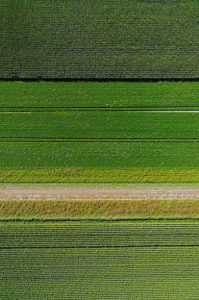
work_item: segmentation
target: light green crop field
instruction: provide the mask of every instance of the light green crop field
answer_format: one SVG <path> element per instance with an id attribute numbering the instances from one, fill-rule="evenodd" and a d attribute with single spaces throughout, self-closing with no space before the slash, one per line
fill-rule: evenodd
<path id="1" fill-rule="evenodd" d="M 198 277 L 199 233 L 199 221 L 153 221 L 149 222 L 141 221 L 82 222 L 0 222 L 0 241 L 1 253 L 0 276 L 1 285 L 0 294 L 1 300 L 53 299 L 89 300 L 118 299 L 146 299 L 153 300 L 160 299 L 164 300 L 169 299 L 199 299 Z"/>
<path id="2" fill-rule="evenodd" d="M 198 156 L 199 146 L 199 135 L 198 131 L 199 115 L 198 111 L 199 107 L 198 97 L 199 87 L 198 82 L 147 82 L 27 82 L 0 82 L 0 184 L 61 183 L 104 184 L 177 183 L 187 183 L 198 184 L 199 164 Z"/>

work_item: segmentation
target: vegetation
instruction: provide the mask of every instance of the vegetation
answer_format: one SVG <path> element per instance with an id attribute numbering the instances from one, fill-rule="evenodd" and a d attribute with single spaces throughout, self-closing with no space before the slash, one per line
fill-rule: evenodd
<path id="1" fill-rule="evenodd" d="M 0 270 L 1 290 L 1 299 L 23 300 L 28 299 L 74 299 L 141 299 L 197 299 L 199 295 L 199 289 L 197 284 L 199 245 L 198 240 L 199 222 L 174 221 L 132 222 L 74 222 L 1 222 L 0 226 L 1 262 Z"/>
<path id="2" fill-rule="evenodd" d="M 26 201 L 10 200 L 8 201 L 0 201 L 0 219 L 42 219 L 40 220 L 49 219 L 123 219 L 156 219 L 194 218 L 199 218 L 199 200 L 149 200 L 145 201 L 137 200 L 63 200 L 59 201 L 47 200 L 36 200 Z"/>
<path id="3" fill-rule="evenodd" d="M 199 86 L 198 82 L 152 82 L 148 83 L 144 82 L 41 82 L 11 82 L 0 82 L 0 107 L 1 111 L 59 111 L 95 108 L 96 109 L 106 110 L 119 109 L 137 110 L 145 109 L 149 110 L 176 109 L 184 110 L 189 109 L 199 109 L 199 103 L 198 98 L 199 90 Z"/>
<path id="4" fill-rule="evenodd" d="M 16 1 L 12 0 L 1 2 L 0 25 L 2 33 L 0 41 L 1 47 L 0 68 L 0 77 L 8 78 L 12 77 L 41 78 L 137 78 L 199 78 L 198 63 L 198 0 L 175 1 L 171 0 L 161 1 L 138 1 L 126 0 L 121 2 L 115 1 L 108 2 L 105 0 L 88 2 L 84 0 L 74 1 L 65 1 L 59 0 L 55 1 L 43 0 L 39 1 L 25 0 Z"/>
<path id="5" fill-rule="evenodd" d="M 198 102 L 199 82 L 66 82 L 0 82 L 0 184 L 7 184 L 141 184 L 168 184 L 199 183 L 199 163 Z M 199 200 L 144 200 L 96 200 L 82 201 L 0 201 L 0 245 L 1 253 L 0 276 L 0 300 L 50 299 L 91 300 L 104 299 L 199 299 L 198 275 L 199 235 Z M 0 21 L 1 35 L 0 78 L 14 78 L 111 79 L 198 78 L 198 0 L 174 1 L 110 1 L 53 1 L 11 0 L 1 2 Z M 193 110 L 193 112 L 173 112 L 178 110 Z"/>
<path id="6" fill-rule="evenodd" d="M 1 169 L 0 179 L 2 184 L 11 183 L 15 184 L 20 183 L 40 184 L 41 183 L 68 183 L 97 184 L 110 183 L 114 184 L 143 183 L 147 184 L 172 183 L 174 184 L 185 183 L 199 184 L 199 168 L 116 168 L 112 169 L 108 168 L 73 168 L 71 169 L 59 168 L 23 169 L 9 169 Z"/>
<path id="7" fill-rule="evenodd" d="M 142 112 L 131 112 L 127 111 L 123 112 L 94 112 L 96 111 L 84 112 L 61 112 L 25 113 L 1 113 L 1 120 L 2 124 L 1 139 L 11 140 L 14 138 L 20 139 L 31 138 L 38 140 L 42 138 L 47 140 L 66 139 L 110 139 L 149 139 L 199 139 L 198 127 L 199 119 L 199 113 L 180 113 Z"/>
<path id="8" fill-rule="evenodd" d="M 41 82 L 37 83 L 1 82 L 0 97 L 0 124 L 1 128 L 0 139 L 0 183 L 85 183 L 89 184 L 112 183 L 189 183 L 199 184 L 198 174 L 199 162 L 198 158 L 199 144 L 198 126 L 199 116 L 197 112 L 146 112 L 142 110 L 159 110 L 198 109 L 198 100 L 199 84 L 195 82 L 189 83 L 148 83 L 112 82 L 108 83 L 90 82 L 71 82 L 65 83 Z"/>

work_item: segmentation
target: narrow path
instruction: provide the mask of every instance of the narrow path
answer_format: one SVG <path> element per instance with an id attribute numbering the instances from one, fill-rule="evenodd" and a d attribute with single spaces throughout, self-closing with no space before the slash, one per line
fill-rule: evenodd
<path id="1" fill-rule="evenodd" d="M 146 187 L 124 188 L 86 188 L 59 188 L 61 187 L 53 188 L 18 188 L 14 187 L 12 188 L 0 188 L 0 200 L 66 200 L 176 200 L 186 200 L 199 199 L 199 187 Z"/>

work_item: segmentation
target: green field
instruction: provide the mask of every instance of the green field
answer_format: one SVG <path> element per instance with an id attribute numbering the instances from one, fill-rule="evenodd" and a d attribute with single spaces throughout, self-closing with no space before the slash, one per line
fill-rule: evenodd
<path id="1" fill-rule="evenodd" d="M 0 222 L 0 236 L 1 254 L 0 274 L 1 286 L 0 296 L 2 300 L 50 299 L 69 299 L 73 300 L 80 299 L 91 300 L 96 299 L 147 299 L 151 300 L 162 299 L 198 299 L 199 295 L 198 280 L 198 271 L 199 265 L 198 261 L 199 249 L 198 237 L 199 227 L 198 221 L 192 222 L 179 221 L 127 222 L 96 222 Z"/>
<path id="2" fill-rule="evenodd" d="M 2 169 L 23 168 L 27 169 L 44 168 L 49 168 L 49 172 L 53 168 L 85 168 L 114 169 L 121 168 L 162 168 L 198 168 L 199 164 L 198 157 L 199 145 L 196 141 L 182 142 L 169 141 L 157 142 L 144 141 L 136 142 L 127 142 L 123 141 L 119 142 L 83 142 L 85 141 L 77 142 L 19 142 L 0 142 L 0 154 L 2 159 L 0 163 Z"/>
<path id="3" fill-rule="evenodd" d="M 48 82 L 0 82 L 0 91 L 0 183 L 38 183 L 80 183 L 89 184 L 168 183 L 190 183 L 197 184 L 199 180 L 198 174 L 199 166 L 198 154 L 199 148 L 199 135 L 198 131 L 199 115 L 197 111 L 199 109 L 198 100 L 199 84 L 195 82 L 169 82 L 146 83 L 120 82 L 62 82 L 58 83 Z M 175 112 L 178 110 L 189 110 L 189 112 Z"/>
<path id="4" fill-rule="evenodd" d="M 0 107 L 1 111 L 45 111 L 56 110 L 54 111 L 73 109 L 87 109 L 91 108 L 102 109 L 128 109 L 132 110 L 151 109 L 182 109 L 199 109 L 199 103 L 198 98 L 199 90 L 199 86 L 198 82 L 158 82 L 154 83 L 138 82 L 66 82 L 24 82 L 0 82 Z"/>
<path id="5" fill-rule="evenodd" d="M 1 1 L 0 20 L 1 36 L 0 77 L 7 78 L 13 77 L 40 78 L 147 78 L 199 78 L 198 61 L 198 19 L 199 13 L 197 0 L 190 0 L 176 1 L 172 0 L 158 1 L 147 1 L 129 0 L 109 2 L 105 0 L 95 1 L 65 1 L 59 0 L 55 1 L 43 0 L 38 1 L 28 0 L 10 1 Z"/>
<path id="6" fill-rule="evenodd" d="M 47 112 L 39 113 L 35 112 L 27 113 L 1 113 L 0 119 L 1 121 L 1 129 L 0 139 L 11 140 L 14 138 L 22 139 L 31 138 L 38 140 L 42 138 L 48 140 L 64 139 L 68 140 L 73 139 L 106 139 L 110 140 L 131 139 L 160 139 L 199 139 L 198 125 L 199 123 L 199 113 L 156 112 L 133 112 L 127 111 L 109 112 L 94 112 L 96 111 L 82 112 Z"/>

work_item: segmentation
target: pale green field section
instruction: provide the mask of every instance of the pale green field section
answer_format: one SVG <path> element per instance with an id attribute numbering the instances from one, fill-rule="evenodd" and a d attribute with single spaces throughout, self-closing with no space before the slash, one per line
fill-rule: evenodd
<path id="1" fill-rule="evenodd" d="M 199 222 L 172 221 L 134 222 L 25 222 L 1 222 L 0 240 L 1 252 L 0 276 L 1 284 L 0 296 L 2 300 L 49 299 L 69 299 L 73 300 L 80 299 L 90 300 L 99 299 L 147 299 L 151 300 L 162 299 L 197 299 L 199 295 L 198 281 L 199 229 Z"/>

